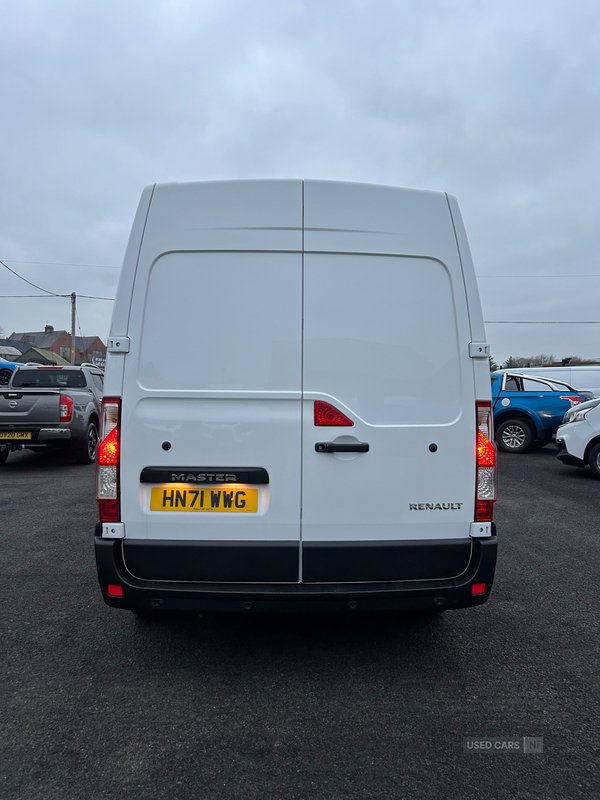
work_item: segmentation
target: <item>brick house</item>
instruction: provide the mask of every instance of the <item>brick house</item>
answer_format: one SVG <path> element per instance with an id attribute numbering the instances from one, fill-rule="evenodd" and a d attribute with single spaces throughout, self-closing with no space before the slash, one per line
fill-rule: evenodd
<path id="1" fill-rule="evenodd" d="M 71 347 L 71 334 L 64 330 L 55 331 L 52 325 L 46 325 L 44 332 L 13 332 L 8 339 L 26 343 L 38 348 L 50 351 L 70 361 Z M 81 337 L 75 336 L 75 361 L 84 361 L 96 363 L 100 366 L 104 366 L 106 357 L 106 347 L 99 337 L 95 336 Z"/>
<path id="2" fill-rule="evenodd" d="M 106 360 L 106 346 L 98 336 L 80 337 L 76 336 L 75 340 L 76 344 L 76 358 L 89 362 L 97 364 L 99 366 L 104 367 Z"/>

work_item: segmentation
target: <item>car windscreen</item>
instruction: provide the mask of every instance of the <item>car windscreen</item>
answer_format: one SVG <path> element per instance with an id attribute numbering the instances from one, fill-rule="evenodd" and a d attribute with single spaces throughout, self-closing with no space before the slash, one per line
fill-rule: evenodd
<path id="1" fill-rule="evenodd" d="M 20 369 L 13 376 L 11 387 L 16 388 L 86 388 L 86 383 L 85 377 L 82 372 L 77 371 L 30 369 Z"/>

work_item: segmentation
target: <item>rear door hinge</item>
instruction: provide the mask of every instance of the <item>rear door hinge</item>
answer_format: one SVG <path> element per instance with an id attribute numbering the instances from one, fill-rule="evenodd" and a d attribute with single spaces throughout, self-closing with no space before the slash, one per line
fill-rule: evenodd
<path id="1" fill-rule="evenodd" d="M 115 337 L 113 338 L 108 338 L 107 343 L 107 352 L 112 353 L 128 353 L 130 350 L 130 341 L 129 337 Z"/>
<path id="2" fill-rule="evenodd" d="M 472 522 L 470 528 L 470 538 L 486 538 L 492 536 L 492 522 Z"/>
<path id="3" fill-rule="evenodd" d="M 486 358 L 486 359 L 490 357 L 490 347 L 489 343 L 485 342 L 471 342 L 469 345 L 469 356 L 472 358 Z"/>
<path id="4" fill-rule="evenodd" d="M 125 532 L 124 523 L 120 523 L 116 522 L 112 523 L 106 523 L 106 522 L 102 524 L 102 539 L 119 539 L 125 538 Z"/>

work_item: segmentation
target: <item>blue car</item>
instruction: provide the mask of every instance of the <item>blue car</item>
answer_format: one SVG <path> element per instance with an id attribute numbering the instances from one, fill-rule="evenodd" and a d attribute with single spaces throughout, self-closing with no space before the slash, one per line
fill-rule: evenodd
<path id="1" fill-rule="evenodd" d="M 8 361 L 0 357 L 0 386 L 4 386 L 8 385 L 14 371 L 18 367 L 23 366 L 23 364 Z"/>
<path id="2" fill-rule="evenodd" d="M 505 452 L 522 453 L 536 447 L 542 447 L 550 441 L 560 425 L 567 410 L 588 398 L 588 393 L 576 390 L 567 384 L 529 375 L 521 375 L 515 372 L 497 372 L 491 374 L 492 386 L 492 399 L 496 441 L 499 448 Z"/>

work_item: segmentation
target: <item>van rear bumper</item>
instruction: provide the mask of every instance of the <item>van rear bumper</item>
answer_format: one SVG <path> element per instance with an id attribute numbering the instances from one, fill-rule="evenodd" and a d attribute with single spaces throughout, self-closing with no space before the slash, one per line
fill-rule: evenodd
<path id="1" fill-rule="evenodd" d="M 179 611 L 244 613 L 287 612 L 320 612 L 421 610 L 440 611 L 480 605 L 488 599 L 494 578 L 497 549 L 497 538 L 493 527 L 494 536 L 484 539 L 473 539 L 471 559 L 468 567 L 459 577 L 439 580 L 413 580 L 365 583 L 306 583 L 270 584 L 264 583 L 242 584 L 166 582 L 139 579 L 129 573 L 123 561 L 122 540 L 107 540 L 96 534 L 95 545 L 99 581 L 105 602 L 110 606 L 142 612 L 172 612 Z M 110 584 L 122 587 L 122 597 L 109 596 L 107 589 Z M 485 584 L 485 593 L 472 595 L 472 584 Z M 431 558 L 431 549 L 424 547 L 423 558 Z"/>

